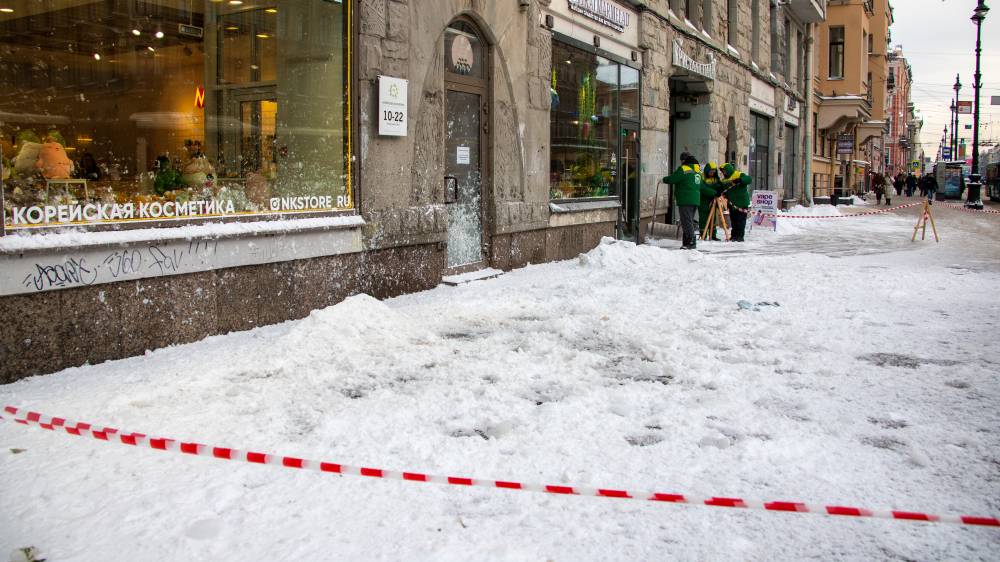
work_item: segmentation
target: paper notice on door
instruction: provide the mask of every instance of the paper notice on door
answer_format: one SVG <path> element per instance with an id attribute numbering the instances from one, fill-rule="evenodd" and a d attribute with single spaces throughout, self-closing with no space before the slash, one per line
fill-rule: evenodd
<path id="1" fill-rule="evenodd" d="M 457 149 L 456 160 L 456 164 L 465 165 L 470 164 L 470 147 L 466 146 L 458 146 Z"/>

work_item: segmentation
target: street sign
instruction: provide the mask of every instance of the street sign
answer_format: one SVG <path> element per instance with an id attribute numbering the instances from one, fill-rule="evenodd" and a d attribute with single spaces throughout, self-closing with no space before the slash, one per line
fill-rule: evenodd
<path id="1" fill-rule="evenodd" d="M 958 114 L 973 114 L 973 106 L 972 101 L 958 101 Z"/>
<path id="2" fill-rule="evenodd" d="M 379 115 L 378 134 L 385 136 L 407 136 L 408 110 L 408 80 L 385 76 L 379 76 L 379 94 L 378 103 Z"/>
<path id="3" fill-rule="evenodd" d="M 851 155 L 854 151 L 854 137 L 850 134 L 839 134 L 837 138 L 837 155 Z"/>
<path id="4" fill-rule="evenodd" d="M 941 152 L 941 159 L 944 160 L 951 160 L 952 156 L 952 152 L 951 147 L 942 147 Z"/>
<path id="5" fill-rule="evenodd" d="M 762 226 L 767 228 L 771 228 L 776 231 L 777 222 L 776 217 L 778 210 L 778 200 L 777 193 L 773 191 L 763 190 L 754 190 L 751 196 L 751 230 L 756 226 Z"/>

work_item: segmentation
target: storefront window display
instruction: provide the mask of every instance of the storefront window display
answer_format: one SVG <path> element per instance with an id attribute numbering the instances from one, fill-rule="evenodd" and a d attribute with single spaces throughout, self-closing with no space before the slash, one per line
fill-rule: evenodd
<path id="1" fill-rule="evenodd" d="M 7 229 L 332 211 L 351 208 L 349 71 L 350 3 L 309 0 L 224 2 L 208 0 L 109 0 L 100 2 L 19 2 L 11 12 L 0 13 L 0 147 L 3 164 L 4 221 Z"/>
<path id="2" fill-rule="evenodd" d="M 621 118 L 638 118 L 639 104 L 639 74 L 637 70 L 588 52 L 557 41 L 553 43 L 551 86 L 551 126 L 550 197 L 554 199 L 614 196 L 620 194 L 619 159 Z"/>

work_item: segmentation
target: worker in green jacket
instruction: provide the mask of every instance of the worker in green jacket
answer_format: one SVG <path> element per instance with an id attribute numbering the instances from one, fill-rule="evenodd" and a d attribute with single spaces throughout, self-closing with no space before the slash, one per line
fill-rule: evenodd
<path id="1" fill-rule="evenodd" d="M 710 162 L 705 165 L 704 174 L 705 186 L 701 193 L 699 209 L 699 233 L 704 233 L 712 207 L 714 200 L 722 194 L 725 188 L 725 185 L 720 178 L 719 168 L 715 162 Z M 719 241 L 715 228 L 710 234 L 710 240 Z M 716 224 L 717 227 L 722 225 Z"/>
<path id="2" fill-rule="evenodd" d="M 673 186 L 674 198 L 678 207 L 683 235 L 682 249 L 696 249 L 696 234 L 694 230 L 694 216 L 699 204 L 701 190 L 704 186 L 703 177 L 697 159 L 685 151 L 681 156 L 681 165 L 670 175 L 663 178 L 662 182 Z"/>
<path id="3" fill-rule="evenodd" d="M 720 169 L 720 180 L 725 186 L 724 192 L 729 202 L 730 217 L 732 225 L 732 242 L 744 242 L 746 222 L 750 211 L 750 194 L 749 187 L 752 182 L 752 177 L 737 170 L 735 164 L 727 163 Z"/>

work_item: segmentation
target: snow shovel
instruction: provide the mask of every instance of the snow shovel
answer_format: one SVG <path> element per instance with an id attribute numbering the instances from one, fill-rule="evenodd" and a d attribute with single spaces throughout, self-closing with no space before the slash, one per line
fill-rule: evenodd
<path id="1" fill-rule="evenodd" d="M 656 187 L 656 192 L 654 196 L 653 211 L 653 215 L 648 226 L 647 237 L 662 239 L 672 239 L 679 240 L 681 236 L 679 225 L 664 223 L 655 223 L 656 216 L 659 186 L 662 182 L 658 181 Z"/>

